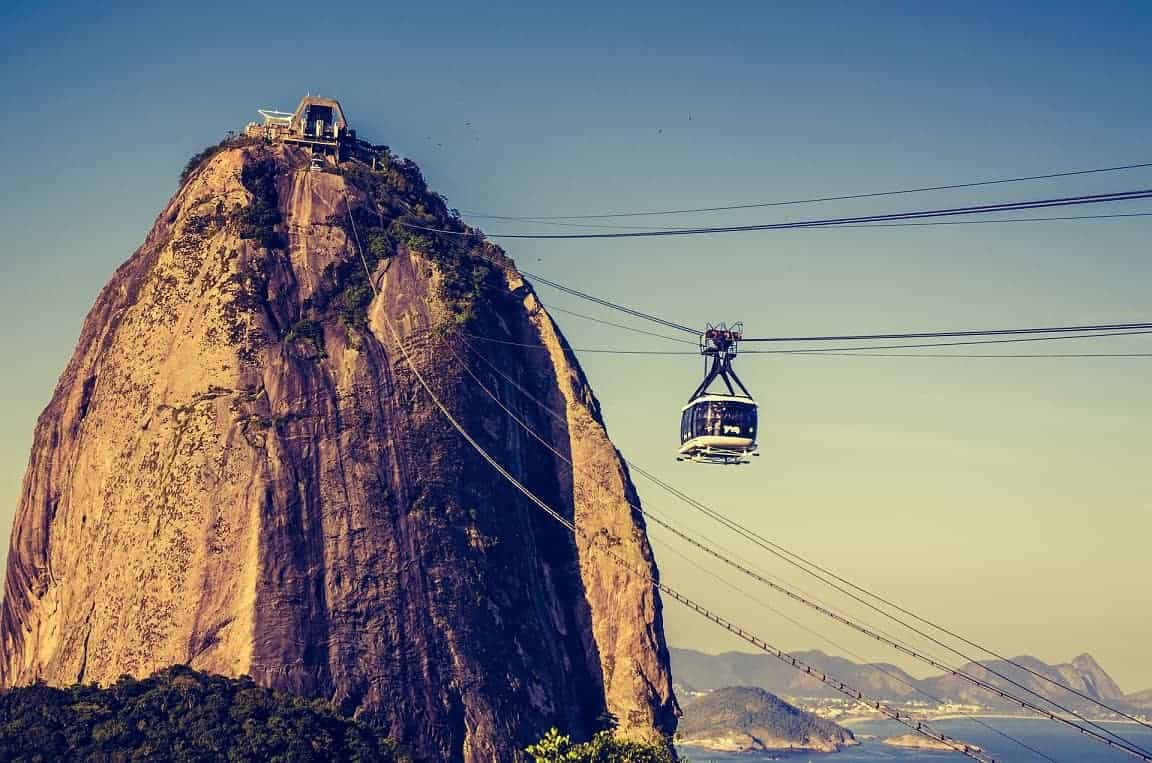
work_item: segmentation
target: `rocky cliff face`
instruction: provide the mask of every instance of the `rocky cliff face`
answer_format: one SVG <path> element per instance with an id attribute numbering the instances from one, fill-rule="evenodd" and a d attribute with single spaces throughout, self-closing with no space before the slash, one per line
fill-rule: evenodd
<path id="1" fill-rule="evenodd" d="M 284 146 L 247 145 L 222 149 L 191 174 L 159 218 L 143 246 L 115 273 L 86 319 L 76 351 L 38 425 L 12 538 L 0 627 L 0 683 L 112 682 L 121 674 L 143 675 L 176 662 L 227 675 L 250 674 L 263 684 L 334 700 L 342 709 L 385 722 L 393 735 L 427 758 L 471 761 L 509 759 L 550 725 L 587 735 L 605 710 L 615 715 L 625 736 L 655 740 L 675 730 L 675 712 L 657 590 L 607 556 L 657 574 L 629 476 L 605 431 L 594 396 L 559 332 L 502 252 L 474 237 L 419 235 L 390 221 L 399 216 L 433 227 L 460 226 L 425 187 L 414 166 L 382 153 L 383 171 L 307 172 L 307 156 Z M 586 532 L 578 540 L 528 502 L 474 453 L 431 403 L 387 328 L 389 321 L 431 386 L 474 437 L 520 480 Z M 571 467 L 528 436 L 477 386 L 469 370 L 572 461 Z M 553 419 L 492 368 L 497 368 L 559 415 Z M 347 222 L 351 208 L 363 246 L 363 263 Z M 476 340 L 479 335 L 543 347 L 532 349 Z M 366 264 L 380 293 L 374 298 L 363 269 Z"/>

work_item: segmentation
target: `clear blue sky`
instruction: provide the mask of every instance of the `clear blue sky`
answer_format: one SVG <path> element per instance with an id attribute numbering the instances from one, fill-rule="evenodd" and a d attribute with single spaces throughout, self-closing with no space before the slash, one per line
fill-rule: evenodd
<path id="1" fill-rule="evenodd" d="M 0 378 L 0 526 L 10 527 L 35 422 L 74 346 L 83 317 L 112 270 L 140 244 L 189 155 L 253 118 L 258 107 L 290 109 L 306 91 L 337 96 L 360 134 L 417 160 L 432 184 L 460 209 L 513 214 L 571 213 L 720 204 L 875 190 L 1151 160 L 1152 7 L 1145 3 L 739 3 L 678 9 L 665 3 L 299 4 L 32 3 L 18 0 L 0 8 L 0 157 L 0 313 L 6 372 Z M 615 440 L 628 456 L 778 540 L 1003 650 L 1058 661 L 1091 650 L 1128 692 L 1151 687 L 1152 486 L 1148 360 L 966 360 L 745 357 L 739 368 L 763 404 L 763 458 L 738 471 L 675 464 L 678 408 L 697 381 L 697 360 L 585 356 Z M 754 334 L 966 328 L 1150 319 L 1149 219 L 1124 221 L 793 232 L 633 242 L 513 242 L 506 248 L 520 264 L 562 282 L 686 323 L 742 319 Z M 690 218 L 690 223 L 739 223 L 1152 186 L 1152 171 L 909 198 Z M 666 581 L 710 602 L 786 648 L 830 647 L 722 588 L 658 545 Z M 739 646 L 669 604 L 668 631 L 673 644 L 716 650 Z M 559 316 L 575 346 L 652 347 L 645 339 Z M 727 538 L 641 483 L 650 505 L 727 544 Z M 871 659 L 895 657 L 788 609 Z M 1105 344 L 1052 343 L 1068 350 L 1150 350 L 1152 339 Z M 541 289 L 558 306 L 592 309 Z M 513 224 L 474 220 L 493 233 Z"/>

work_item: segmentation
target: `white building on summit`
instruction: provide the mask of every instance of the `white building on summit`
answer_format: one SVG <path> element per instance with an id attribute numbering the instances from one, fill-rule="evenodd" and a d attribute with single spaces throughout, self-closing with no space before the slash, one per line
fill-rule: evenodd
<path id="1" fill-rule="evenodd" d="M 330 156 L 341 162 L 356 151 L 361 143 L 356 137 L 356 132 L 349 127 L 339 102 L 334 99 L 307 95 L 300 102 L 293 113 L 264 109 L 257 110 L 264 120 L 260 123 L 254 122 L 247 124 L 244 135 L 276 142 L 293 143 L 307 147 L 314 156 Z"/>

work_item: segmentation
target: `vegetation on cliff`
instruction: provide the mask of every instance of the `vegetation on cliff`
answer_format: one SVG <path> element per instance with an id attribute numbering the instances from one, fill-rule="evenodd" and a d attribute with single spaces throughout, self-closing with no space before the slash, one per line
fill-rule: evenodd
<path id="1" fill-rule="evenodd" d="M 37 684 L 0 693 L 0 760 L 28 762 L 66 760 L 115 761 L 148 760 L 191 761 L 301 761 L 341 760 L 369 762 L 387 762 L 407 760 L 380 731 L 364 723 L 341 717 L 326 703 L 256 686 L 250 678 L 233 679 L 201 673 L 185 667 L 171 667 L 141 681 L 126 676 L 107 688 L 84 684 L 62 689 Z"/>
<path id="2" fill-rule="evenodd" d="M 573 743 L 569 736 L 560 734 L 557 728 L 552 728 L 541 740 L 525 749 L 537 763 L 673 763 L 674 759 L 668 746 L 642 743 L 618 739 L 610 729 L 599 732 L 589 742 Z"/>
<path id="3" fill-rule="evenodd" d="M 430 190 L 418 166 L 410 160 L 397 157 L 385 146 L 377 146 L 375 168 L 356 161 L 345 162 L 340 168 L 349 184 L 363 192 L 370 203 L 352 211 L 370 270 L 401 245 L 421 253 L 439 269 L 441 275 L 440 296 L 451 311 L 456 323 L 469 323 L 475 317 L 475 306 L 484 286 L 496 286 L 494 263 L 503 259 L 503 253 L 498 247 L 484 243 L 482 233 L 464 224 L 455 210 L 449 208 L 443 196 Z M 365 287 L 354 273 L 346 273 L 354 282 L 350 285 Z"/>

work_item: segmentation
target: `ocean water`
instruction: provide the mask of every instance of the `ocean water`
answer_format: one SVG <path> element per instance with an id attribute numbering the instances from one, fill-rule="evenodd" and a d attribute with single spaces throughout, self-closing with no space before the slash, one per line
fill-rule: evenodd
<path id="1" fill-rule="evenodd" d="M 806 753 L 740 754 L 717 753 L 686 747 L 678 748 L 682 759 L 695 763 L 758 763 L 771 760 L 783 760 L 792 763 L 880 763 L 938 763 L 969 760 L 958 753 L 916 751 L 890 747 L 881 743 L 881 739 L 907 732 L 907 728 L 893 721 L 871 721 L 849 725 L 855 736 L 870 735 L 877 739 L 863 739 L 860 746 L 850 747 L 839 753 Z M 982 722 L 1021 741 L 1061 763 L 1113 763 L 1137 761 L 1136 757 L 1109 748 L 1055 722 L 1037 719 L 981 718 Z M 958 740 L 979 746 L 995 759 L 1004 763 L 1032 763 L 1046 759 L 967 719 L 934 722 L 936 729 Z M 1152 730 L 1132 724 L 1100 724 L 1146 750 L 1152 750 Z"/>

